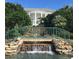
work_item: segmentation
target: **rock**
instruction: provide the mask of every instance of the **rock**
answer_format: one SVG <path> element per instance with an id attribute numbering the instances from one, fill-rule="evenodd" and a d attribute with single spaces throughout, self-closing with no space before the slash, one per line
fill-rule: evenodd
<path id="1" fill-rule="evenodd" d="M 5 45 L 5 55 L 10 55 L 17 54 L 17 50 L 18 44 L 17 46 L 16 42 L 13 42 L 9 43 Z"/>
<path id="2" fill-rule="evenodd" d="M 8 48 L 10 46 L 6 45 L 5 44 L 5 48 Z"/>
<path id="3" fill-rule="evenodd" d="M 54 40 L 53 40 L 55 48 L 55 51 L 59 53 L 60 54 L 71 55 L 73 50 L 71 45 L 67 42 L 62 39 L 58 39 L 60 40 L 56 39 Z"/>

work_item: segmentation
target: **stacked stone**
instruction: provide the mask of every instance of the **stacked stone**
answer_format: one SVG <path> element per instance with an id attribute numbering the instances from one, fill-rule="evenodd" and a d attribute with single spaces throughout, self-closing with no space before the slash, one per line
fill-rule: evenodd
<path id="1" fill-rule="evenodd" d="M 16 42 L 12 42 L 5 45 L 5 54 L 7 55 L 11 55 L 16 54 L 18 45 L 17 44 Z"/>
<path id="2" fill-rule="evenodd" d="M 54 40 L 54 43 L 56 52 L 58 52 L 60 54 L 72 55 L 72 50 L 73 52 L 72 46 L 67 42 L 62 39 L 63 40 Z"/>

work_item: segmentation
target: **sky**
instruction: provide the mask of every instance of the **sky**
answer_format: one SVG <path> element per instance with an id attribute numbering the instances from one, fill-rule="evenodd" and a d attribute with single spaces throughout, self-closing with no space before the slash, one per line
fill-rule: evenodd
<path id="1" fill-rule="evenodd" d="M 73 0 L 4 0 L 7 2 L 16 3 L 17 4 L 21 4 L 23 6 L 21 7 L 28 8 L 47 8 L 56 10 L 61 8 L 65 6 L 65 5 L 69 5 L 72 6 L 73 4 Z"/>

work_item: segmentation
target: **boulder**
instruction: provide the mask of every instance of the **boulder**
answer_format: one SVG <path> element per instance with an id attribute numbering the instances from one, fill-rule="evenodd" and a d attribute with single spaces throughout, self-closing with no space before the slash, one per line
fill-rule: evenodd
<path id="1" fill-rule="evenodd" d="M 66 41 L 62 39 L 57 39 L 53 40 L 55 48 L 55 51 L 60 54 L 64 54 L 68 55 L 72 54 L 73 49 L 72 46 L 73 45 L 71 45 Z"/>

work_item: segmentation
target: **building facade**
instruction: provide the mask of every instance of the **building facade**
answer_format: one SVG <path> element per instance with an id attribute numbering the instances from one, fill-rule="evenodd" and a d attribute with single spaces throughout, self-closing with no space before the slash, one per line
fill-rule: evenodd
<path id="1" fill-rule="evenodd" d="M 40 24 L 40 18 L 46 17 L 48 14 L 52 14 L 53 12 L 53 10 L 42 8 L 27 8 L 25 9 L 24 9 L 28 14 L 30 16 L 32 23 L 33 26 L 36 26 Z"/>

